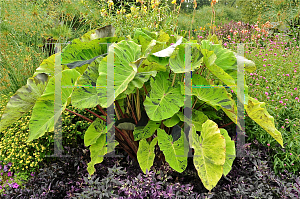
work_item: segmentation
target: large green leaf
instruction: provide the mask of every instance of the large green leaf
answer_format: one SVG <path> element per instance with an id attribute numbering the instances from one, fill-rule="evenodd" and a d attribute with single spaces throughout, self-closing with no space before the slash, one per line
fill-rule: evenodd
<path id="1" fill-rule="evenodd" d="M 86 131 L 84 137 L 84 145 L 87 147 L 91 145 L 95 144 L 98 139 L 102 134 L 106 134 L 106 126 L 103 121 L 99 118 L 96 118 L 95 122 L 94 120 L 93 122 Z"/>
<path id="2" fill-rule="evenodd" d="M 222 47 L 222 45 L 218 44 L 213 44 L 209 41 L 208 40 L 204 40 L 202 41 L 201 42 L 201 47 L 202 49 L 206 49 L 209 51 L 213 51 L 216 56 L 216 59 L 214 63 L 219 67 L 221 68 L 228 74 L 236 81 L 237 81 L 237 59 L 234 54 L 234 52 L 228 49 Z"/>
<path id="3" fill-rule="evenodd" d="M 228 132 L 224 129 L 221 128 L 220 130 L 221 136 L 222 134 L 225 139 L 226 143 L 226 155 L 225 162 L 223 166 L 223 173 L 225 177 L 230 171 L 231 171 L 233 162 L 236 156 L 235 146 L 235 142 L 229 137 Z"/>
<path id="4" fill-rule="evenodd" d="M 170 38 L 169 35 L 162 30 L 160 30 L 158 37 L 156 40 L 156 44 L 153 48 L 151 52 L 154 53 L 155 53 L 164 49 L 168 46 L 167 43 L 168 42 Z"/>
<path id="5" fill-rule="evenodd" d="M 193 123 L 193 124 L 195 127 L 197 131 L 201 131 L 202 129 L 202 124 L 208 120 L 208 118 L 203 112 L 193 109 L 192 110 L 192 122 L 187 118 L 184 116 L 182 112 L 178 112 L 177 115 L 180 119 L 182 121 L 184 121 L 184 119 L 189 123 L 187 124 Z"/>
<path id="6" fill-rule="evenodd" d="M 156 65 L 151 67 L 153 68 L 159 68 L 166 67 L 169 63 L 169 57 L 157 57 L 153 55 L 150 54 L 147 59 L 148 59 L 148 60 L 151 64 L 152 65 Z M 147 63 L 143 63 L 146 65 L 150 65 L 150 64 L 146 62 Z"/>
<path id="7" fill-rule="evenodd" d="M 92 108 L 99 104 L 98 99 L 97 90 L 95 86 L 96 86 L 97 79 L 99 75 L 98 69 L 100 62 L 103 59 L 100 57 L 95 60 L 95 61 L 91 63 L 83 74 L 78 80 L 76 85 L 79 86 L 87 86 L 85 87 L 74 87 L 74 90 L 71 97 L 72 104 L 74 107 L 83 109 L 84 108 Z"/>
<path id="8" fill-rule="evenodd" d="M 169 164 L 171 168 L 172 168 L 178 172 L 182 173 L 186 168 L 187 164 L 187 159 L 188 149 L 184 151 L 184 145 L 185 141 L 187 143 L 184 132 L 183 132 L 181 128 L 181 134 L 180 138 L 176 141 L 174 141 L 172 135 L 168 135 L 164 130 L 160 129 L 157 130 L 158 144 L 159 146 L 161 151 L 163 151 L 165 158 L 165 159 Z M 183 157 L 178 157 L 181 156 Z"/>
<path id="9" fill-rule="evenodd" d="M 172 127 L 176 125 L 180 120 L 178 116 L 177 115 L 176 113 L 175 115 L 174 115 L 170 118 L 164 121 L 163 124 L 168 127 Z"/>
<path id="10" fill-rule="evenodd" d="M 206 49 L 201 48 L 201 51 L 203 55 L 203 61 L 206 67 L 210 72 L 227 85 L 229 86 L 233 86 L 236 85 L 235 80 L 220 67 L 215 64 L 215 62 L 217 58 L 213 51 L 209 51 Z"/>
<path id="11" fill-rule="evenodd" d="M 167 42 L 162 42 L 164 43 L 157 41 L 157 43 L 161 45 L 158 45 L 154 46 L 153 50 L 151 51 L 155 53 L 153 53 L 148 57 L 148 61 L 150 62 L 154 62 L 160 65 L 165 66 L 169 64 L 169 61 L 170 57 L 173 53 L 176 47 L 181 44 L 184 39 L 183 37 L 177 37 L 178 39 L 174 45 L 173 43 L 173 45 L 163 49 L 157 52 L 156 53 L 157 49 L 161 49 L 163 45 L 164 47 L 165 45 L 163 44 Z"/>
<path id="12" fill-rule="evenodd" d="M 138 69 L 139 74 L 141 72 L 157 71 L 159 72 L 160 71 L 164 71 L 165 73 L 166 69 L 166 66 L 160 64 L 156 62 L 151 62 L 147 59 L 143 60 L 143 61 Z"/>
<path id="13" fill-rule="evenodd" d="M 137 153 L 137 159 L 142 170 L 146 175 L 146 170 L 150 171 L 150 169 L 153 164 L 153 163 L 155 156 L 154 150 L 155 148 L 156 143 L 157 145 L 157 141 L 158 137 L 154 138 L 150 144 L 149 146 L 148 142 L 144 139 L 140 140 L 139 145 L 139 147 Z"/>
<path id="14" fill-rule="evenodd" d="M 180 84 L 181 92 L 182 95 L 185 95 L 185 89 L 189 89 L 188 88 L 185 84 L 184 82 L 180 82 L 179 80 L 178 84 Z M 209 104 L 211 106 L 216 110 L 219 111 L 217 110 L 222 109 L 220 107 L 215 105 Z M 198 102 L 196 103 L 202 104 L 206 102 L 203 101 L 198 99 Z M 208 88 L 203 88 L 206 89 Z M 200 86 L 199 84 L 198 86 Z"/>
<path id="15" fill-rule="evenodd" d="M 103 122 L 103 121 L 98 118 L 90 125 L 90 126 L 86 132 L 84 138 L 85 146 L 87 146 L 91 145 L 90 148 L 91 160 L 88 164 L 88 168 L 87 169 L 90 175 L 92 175 L 95 171 L 94 165 L 102 162 L 103 160 L 103 156 L 108 153 L 106 143 L 106 137 L 107 131 L 108 131 L 112 128 L 113 124 L 112 122 L 107 128 L 106 126 Z M 114 140 L 115 145 L 116 147 L 119 143 L 118 142 Z"/>
<path id="16" fill-rule="evenodd" d="M 150 32 L 147 32 L 143 29 L 137 28 L 134 33 L 134 35 L 133 40 L 138 42 L 141 46 L 141 51 L 144 55 L 144 52 L 146 52 L 149 45 L 153 47 L 156 43 L 157 33 L 155 32 L 154 31 L 151 35 Z M 153 41 L 154 41 L 156 42 L 153 43 Z M 151 44 L 152 43 L 152 46 Z"/>
<path id="17" fill-rule="evenodd" d="M 114 73 L 114 79 L 107 79 L 107 57 L 103 58 L 99 65 L 98 72 L 99 70 L 99 76 L 97 80 L 96 86 L 97 86 L 98 99 L 101 107 L 106 108 L 111 105 L 118 96 L 127 88 L 129 83 L 133 80 L 137 72 L 137 67 L 131 63 L 140 58 L 141 52 L 141 46 L 136 44 L 132 41 L 123 41 L 117 44 L 114 44 L 114 56 L 115 54 L 114 65 L 115 68 Z M 107 97 L 107 90 L 106 86 L 109 81 L 114 85 L 115 92 L 115 96 L 111 96 Z M 109 53 L 113 53 L 111 46 L 109 49 Z"/>
<path id="18" fill-rule="evenodd" d="M 168 80 L 168 72 L 159 72 L 155 78 L 155 80 L 154 81 L 151 77 L 150 82 L 151 86 L 150 97 L 147 96 L 144 103 L 145 109 L 150 119 L 154 121 L 160 121 L 171 117 L 176 113 L 178 112 L 180 108 L 184 105 L 184 97 L 181 93 L 180 85 L 176 83 L 172 88 L 171 85 L 173 83 Z"/>
<path id="19" fill-rule="evenodd" d="M 265 102 L 260 102 L 257 100 L 251 97 L 249 97 L 248 105 L 245 106 L 245 108 L 249 117 L 252 119 L 259 125 L 269 133 L 284 149 L 282 137 L 281 133 L 277 130 L 275 126 L 274 119 L 267 111 L 267 110 L 265 106 Z"/>
<path id="20" fill-rule="evenodd" d="M 196 96 L 199 99 L 206 102 L 208 104 L 213 106 L 217 106 L 221 107 L 228 117 L 241 128 L 240 122 L 237 123 L 236 119 L 237 117 L 237 107 L 235 101 L 231 98 L 231 94 L 228 93 L 224 87 L 211 87 L 209 88 L 193 88 L 192 90 L 192 94 Z M 193 78 L 193 83 L 195 83 L 195 86 L 208 85 L 210 85 L 202 76 L 195 74 Z"/>
<path id="21" fill-rule="evenodd" d="M 95 171 L 94 165 L 102 162 L 105 154 L 107 154 L 107 147 L 105 146 L 106 142 L 106 134 L 102 134 L 97 140 L 95 144 L 91 145 L 89 149 L 90 149 L 90 151 L 91 161 L 86 165 L 88 165 L 87 170 L 90 175 L 93 175 Z"/>
<path id="22" fill-rule="evenodd" d="M 8 127 L 16 121 L 23 115 L 32 109 L 37 100 L 43 93 L 46 87 L 48 81 L 48 77 L 46 74 L 42 73 L 41 74 L 37 74 L 35 77 L 31 77 L 27 79 L 27 84 L 16 91 L 16 93 L 12 96 L 7 104 L 2 116 L 0 123 L 0 132 L 7 128 Z"/>
<path id="23" fill-rule="evenodd" d="M 124 98 L 128 95 L 136 92 L 136 88 L 140 88 L 139 89 L 143 87 L 144 83 L 148 81 L 150 77 L 150 76 L 155 77 L 157 73 L 156 71 L 148 71 L 150 72 L 145 72 L 137 73 L 131 82 L 129 82 L 127 89 L 116 98 L 116 99 L 120 99 Z"/>
<path id="24" fill-rule="evenodd" d="M 183 44 L 182 44 L 178 46 L 178 47 L 175 51 L 170 58 L 169 63 L 170 61 L 170 69 L 175 73 L 183 73 L 196 70 L 197 69 L 201 66 L 202 62 L 202 59 L 200 59 L 204 56 L 201 53 L 201 49 L 199 44 L 191 44 L 191 69 L 187 68 L 185 65 L 185 56 L 187 56 L 185 52 L 185 47 L 187 47 Z"/>
<path id="25" fill-rule="evenodd" d="M 223 166 L 225 162 L 226 143 L 224 138 L 221 134 L 217 124 L 210 120 L 207 120 L 202 127 L 201 135 L 199 137 L 196 133 L 196 128 L 192 125 L 189 135 L 189 140 L 191 148 L 194 148 L 195 152 L 193 162 L 194 160 L 194 165 L 203 184 L 205 188 L 210 191 L 216 186 L 218 182 L 221 178 L 223 173 Z"/>
<path id="26" fill-rule="evenodd" d="M 89 149 L 90 149 L 90 151 L 91 161 L 86 165 L 88 165 L 87 170 L 90 175 L 93 175 L 95 171 L 94 165 L 102 162 L 105 154 L 107 154 L 106 138 L 106 134 L 102 134 L 97 140 L 96 143 L 91 145 Z M 119 144 L 116 140 L 115 142 L 115 146 L 117 146 Z"/>
<path id="27" fill-rule="evenodd" d="M 227 73 L 236 80 L 237 80 L 237 60 L 244 63 L 244 67 L 245 71 L 249 72 L 253 72 L 256 68 L 255 64 L 253 61 L 249 60 L 244 57 L 237 55 L 237 53 L 232 51 L 229 49 L 223 48 L 222 45 L 218 44 L 213 44 L 207 40 L 203 40 L 201 43 L 201 48 L 206 49 L 210 51 L 214 51 L 215 54 L 217 58 L 215 62 L 216 65 L 220 67 Z"/>
<path id="28" fill-rule="evenodd" d="M 142 126 L 136 127 L 135 128 L 133 132 L 134 137 L 134 141 L 136 141 L 147 138 L 151 137 L 158 128 L 159 128 L 160 122 L 151 121 L 151 119 L 147 124 L 146 126 Z"/>
<path id="29" fill-rule="evenodd" d="M 58 53 L 51 55 L 51 56 L 44 60 L 42 62 L 38 68 L 37 67 L 35 74 L 34 72 L 33 77 L 37 76 L 39 74 L 44 73 L 48 75 L 49 76 L 53 77 L 54 76 L 55 56 L 60 56 L 61 54 L 62 53 Z M 68 67 L 64 65 L 61 65 L 62 69 L 62 71 L 66 69 L 68 69 Z"/>
<path id="30" fill-rule="evenodd" d="M 106 43 L 112 43 L 120 41 L 125 39 L 124 37 L 120 38 L 116 37 L 107 37 L 105 38 L 99 38 L 91 41 L 85 42 L 83 42 L 79 39 L 75 39 L 67 46 L 63 49 L 61 54 L 62 58 L 61 64 L 66 65 L 71 69 L 83 66 L 83 65 L 92 63 L 93 61 L 101 55 L 104 56 L 107 52 L 107 45 Z M 104 43 L 105 44 L 98 44 L 100 43 Z"/>
<path id="31" fill-rule="evenodd" d="M 29 128 L 30 132 L 28 140 L 25 142 L 29 142 L 40 137 L 44 135 L 45 132 L 54 131 L 54 125 L 56 121 L 54 121 L 54 110 L 55 88 L 55 78 L 58 78 L 61 74 L 61 86 L 65 86 L 74 84 L 77 80 L 80 75 L 76 70 L 67 69 L 51 78 L 48 83 L 43 94 L 36 102 L 33 108 L 32 115 L 29 124 Z M 57 114 L 61 114 L 65 110 L 68 98 L 69 98 L 74 88 L 61 88 L 61 97 L 62 109 Z"/>
<path id="32" fill-rule="evenodd" d="M 244 63 L 244 67 L 246 71 L 252 71 L 256 69 L 255 64 L 255 63 L 243 57 L 239 56 L 234 52 L 228 49 L 223 48 L 220 44 L 213 44 L 207 40 L 203 40 L 201 43 L 201 51 L 204 51 L 206 55 L 204 59 L 208 62 L 205 63 L 210 72 L 211 72 L 223 82 L 227 85 L 230 86 L 236 86 L 237 84 L 237 60 Z M 248 102 L 248 87 L 245 82 L 244 89 L 245 97 L 245 101 L 241 103 L 247 104 Z M 237 94 L 237 87 L 232 87 L 231 89 Z M 213 52 L 215 53 L 210 53 Z"/>

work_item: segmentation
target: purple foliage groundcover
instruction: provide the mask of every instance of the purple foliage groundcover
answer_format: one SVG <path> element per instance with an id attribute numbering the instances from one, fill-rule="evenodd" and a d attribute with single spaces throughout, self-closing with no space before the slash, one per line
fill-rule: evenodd
<path id="1" fill-rule="evenodd" d="M 147 175 L 143 173 L 137 164 L 132 164 L 128 155 L 122 158 L 104 158 L 104 162 L 95 165 L 96 173 L 88 180 L 87 164 L 90 160 L 89 152 L 83 145 L 76 148 L 65 147 L 68 154 L 73 156 L 70 158 L 60 158 L 49 166 L 45 165 L 43 169 L 25 184 L 25 189 L 20 189 L 20 187 L 11 187 L 5 188 L 5 194 L 0 198 L 24 198 L 58 198 L 62 199 L 77 198 L 152 198 L 202 198 L 206 196 L 209 198 L 242 198 L 246 197 L 271 198 L 297 198 L 300 191 L 300 187 L 299 178 L 288 173 L 279 178 L 270 169 L 270 165 L 269 158 L 262 145 L 257 144 L 258 150 L 251 150 L 251 157 L 236 158 L 232 169 L 226 178 L 222 177 L 218 184 L 210 193 L 204 187 L 193 164 L 192 158 L 188 158 L 188 165 L 186 169 L 183 173 L 179 173 L 170 168 L 168 163 L 160 165 L 156 160 L 152 168 L 161 173 L 150 171 Z"/>

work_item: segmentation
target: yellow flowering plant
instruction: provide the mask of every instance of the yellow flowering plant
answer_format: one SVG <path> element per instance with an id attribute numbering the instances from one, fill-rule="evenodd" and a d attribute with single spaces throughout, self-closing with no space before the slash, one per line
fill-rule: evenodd
<path id="1" fill-rule="evenodd" d="M 29 143 L 25 143 L 29 135 L 29 122 L 32 111 L 29 111 L 13 124 L 6 130 L 1 131 L 0 136 L 0 160 L 5 164 L 11 163 L 12 164 L 9 171 L 13 173 L 19 172 L 24 176 L 30 177 L 30 173 L 37 172 L 40 167 L 42 162 L 48 162 L 48 159 L 44 157 L 47 155 L 52 155 L 54 147 L 53 131 L 48 132 L 42 137 Z M 62 132 L 63 137 L 62 138 L 63 146 L 68 146 L 77 147 L 79 143 L 82 143 L 83 137 L 82 131 L 88 127 L 86 122 L 78 121 L 78 118 L 65 112 L 62 116 L 63 127 Z M 0 112 L 1 118 L 5 110 L 4 104 L 7 104 L 8 101 L 13 94 L 11 93 L 7 96 L 2 95 L 0 103 L 1 105 Z M 72 105 L 68 107 L 72 110 Z M 77 112 L 82 113 L 79 109 Z"/>

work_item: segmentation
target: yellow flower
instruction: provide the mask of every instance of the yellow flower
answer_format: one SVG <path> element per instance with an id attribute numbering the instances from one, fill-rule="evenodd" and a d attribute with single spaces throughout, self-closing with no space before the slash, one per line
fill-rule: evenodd
<path id="1" fill-rule="evenodd" d="M 153 4 L 151 6 L 153 10 L 156 6 L 156 4 Z"/>
<path id="2" fill-rule="evenodd" d="M 174 0 L 170 3 L 172 4 L 176 4 L 176 0 Z"/>
<path id="3" fill-rule="evenodd" d="M 131 12 L 135 12 L 136 8 L 135 10 L 135 7 L 132 7 L 130 8 Z"/>
<path id="4" fill-rule="evenodd" d="M 111 0 L 108 1 L 108 6 L 111 7 L 114 5 L 113 1 Z"/>

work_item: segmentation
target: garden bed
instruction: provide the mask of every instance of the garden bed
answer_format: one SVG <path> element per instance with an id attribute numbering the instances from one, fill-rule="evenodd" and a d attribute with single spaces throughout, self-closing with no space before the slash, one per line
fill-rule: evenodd
<path id="1" fill-rule="evenodd" d="M 271 169 L 272 165 L 270 161 L 265 147 L 257 143 L 250 151 L 251 157 L 235 158 L 232 169 L 225 179 L 223 176 L 210 194 L 204 187 L 192 162 L 192 158 L 188 157 L 188 165 L 186 169 L 183 173 L 179 173 L 170 168 L 167 162 L 159 166 L 155 162 L 150 173 L 150 177 L 142 173 L 139 165 L 134 164 L 127 154 L 120 149 L 116 149 L 116 154 L 124 154 L 124 157 L 105 158 L 101 164 L 95 165 L 96 171 L 88 185 L 83 179 L 88 177 L 87 164 L 90 160 L 90 155 L 88 150 L 82 145 L 77 148 L 73 148 L 65 147 L 66 151 L 74 157 L 70 158 L 61 158 L 56 161 L 52 161 L 47 164 L 43 163 L 39 173 L 27 182 L 24 189 L 18 188 L 5 188 L 7 195 L 2 195 L 1 198 L 29 198 L 29 196 L 36 198 L 80 198 L 79 196 L 75 197 L 75 193 L 87 196 L 92 193 L 97 195 L 96 191 L 107 193 L 112 192 L 116 194 L 116 198 L 129 198 L 130 189 L 136 190 L 136 197 L 131 196 L 131 198 L 136 198 L 147 190 L 153 192 L 175 194 L 169 198 L 175 198 L 176 192 L 187 192 L 189 198 L 203 198 L 204 195 L 210 198 L 291 198 L 298 198 L 297 194 L 300 190 L 299 178 L 290 174 L 279 177 L 275 176 Z M 113 166 L 119 167 L 127 174 L 123 175 L 111 175 L 109 172 Z M 107 190 L 102 186 L 102 190 L 93 183 L 97 182 L 97 177 L 99 181 L 108 181 L 109 185 Z M 121 190 L 122 185 L 115 185 L 119 182 L 124 183 L 127 181 L 128 186 L 128 190 L 121 191 L 120 195 L 117 190 Z M 159 192 L 157 188 L 159 181 L 164 189 Z M 188 185 L 190 185 L 179 191 L 176 186 Z M 173 191 L 169 189 L 170 185 L 174 185 Z M 102 198 L 98 196 L 89 198 Z M 166 180 L 167 176 L 172 177 Z M 144 182 L 137 179 L 144 179 Z M 151 171 L 155 168 L 156 172 Z M 149 197 L 151 194 L 145 195 Z"/>

